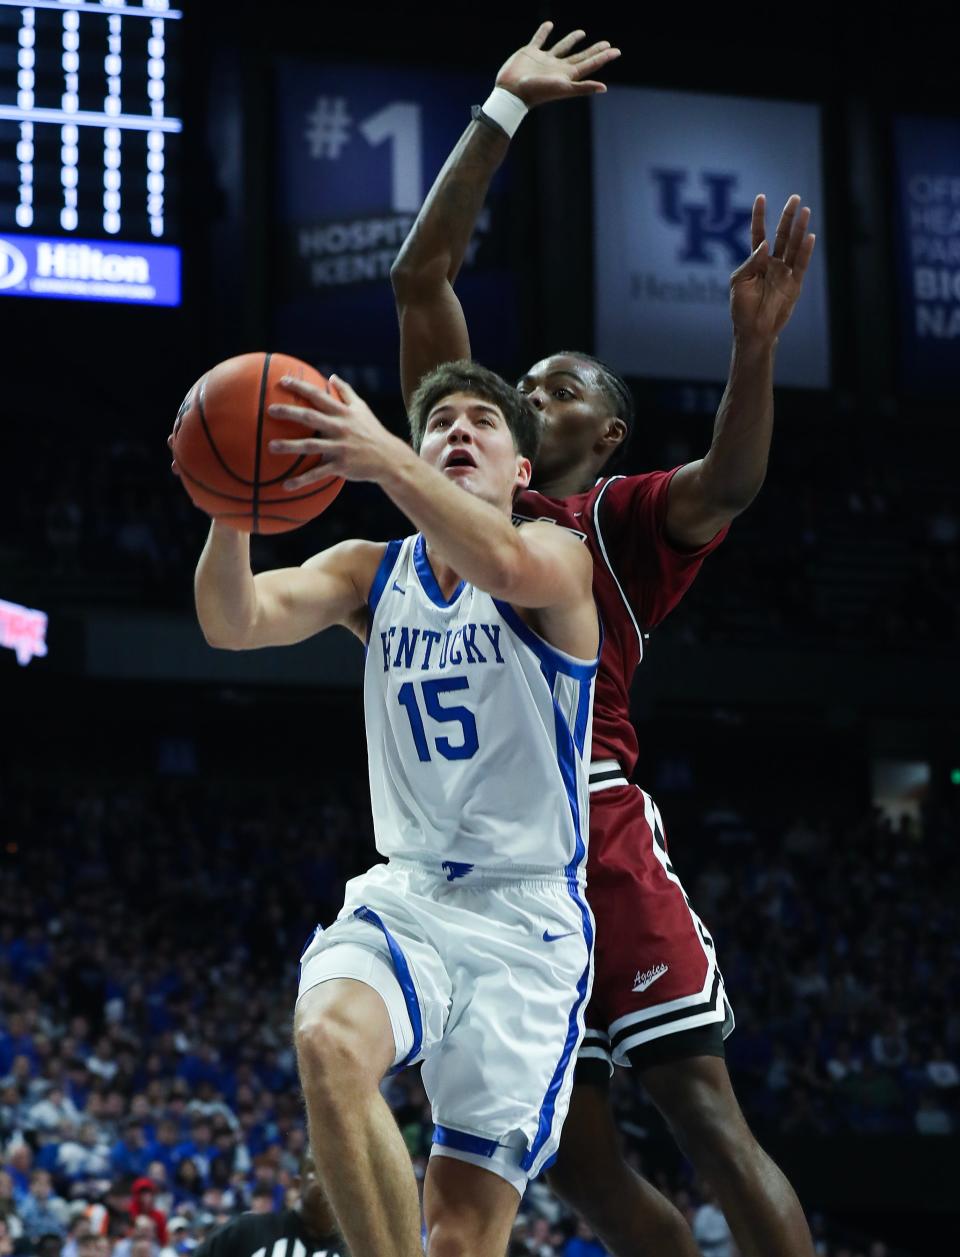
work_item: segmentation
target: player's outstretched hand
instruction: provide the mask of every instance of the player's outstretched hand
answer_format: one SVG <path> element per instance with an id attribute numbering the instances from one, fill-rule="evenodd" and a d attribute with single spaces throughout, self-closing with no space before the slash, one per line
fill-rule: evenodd
<path id="1" fill-rule="evenodd" d="M 409 450 L 404 443 L 387 431 L 363 400 L 338 376 L 330 376 L 338 396 L 294 377 L 283 377 L 280 382 L 285 389 L 301 398 L 303 405 L 271 404 L 268 411 L 273 418 L 295 421 L 313 430 L 315 437 L 270 440 L 270 452 L 323 456 L 323 463 L 307 473 L 284 482 L 283 488 L 289 491 L 301 489 L 334 473 L 352 481 L 375 481 L 396 462 L 398 452 Z"/>
<path id="2" fill-rule="evenodd" d="M 580 51 L 573 51 L 585 38 L 584 30 L 573 30 L 549 49 L 544 46 L 553 29 L 553 22 L 543 22 L 530 41 L 511 56 L 498 71 L 496 86 L 510 91 L 530 108 L 551 101 L 606 92 L 604 83 L 590 77 L 621 55 L 618 48 L 611 47 L 609 41 L 599 41 Z"/>
<path id="3" fill-rule="evenodd" d="M 765 222 L 765 198 L 761 193 L 754 202 L 751 226 L 752 255 L 731 275 L 731 311 L 736 335 L 742 340 L 757 343 L 774 343 L 789 319 L 797 302 L 817 238 L 807 230 L 811 213 L 808 207 L 801 208 L 801 198 L 797 195 L 790 196 L 782 212 L 771 253 L 766 239 Z"/>

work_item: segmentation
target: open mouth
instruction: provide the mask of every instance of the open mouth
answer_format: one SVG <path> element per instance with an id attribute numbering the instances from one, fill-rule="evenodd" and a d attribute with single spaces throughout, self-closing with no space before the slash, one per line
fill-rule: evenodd
<path id="1" fill-rule="evenodd" d="M 476 468 L 476 463 L 472 455 L 465 450 L 460 449 L 453 452 L 448 456 L 444 465 L 444 470 L 448 470 L 452 468 Z"/>

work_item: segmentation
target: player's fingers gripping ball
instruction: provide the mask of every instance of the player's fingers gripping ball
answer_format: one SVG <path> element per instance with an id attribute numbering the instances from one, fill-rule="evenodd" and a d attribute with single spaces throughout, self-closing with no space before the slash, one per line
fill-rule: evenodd
<path id="1" fill-rule="evenodd" d="M 270 440 L 308 438 L 317 434 L 302 424 L 271 418 L 268 407 L 275 403 L 302 404 L 302 399 L 278 384 L 283 375 L 303 380 L 331 393 L 331 384 L 311 366 L 286 354 L 250 353 L 229 359 L 212 368 L 192 387 L 181 405 L 173 430 L 172 450 L 181 479 L 194 504 L 212 517 L 244 531 L 266 534 L 292 530 L 322 514 L 341 490 L 344 479 L 333 474 L 292 493 L 283 489 L 284 482 L 322 465 L 322 456 L 270 452 Z"/>

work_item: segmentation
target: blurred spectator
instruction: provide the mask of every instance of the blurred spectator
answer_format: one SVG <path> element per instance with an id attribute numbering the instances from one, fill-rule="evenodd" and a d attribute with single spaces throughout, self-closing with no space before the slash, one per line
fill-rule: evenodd
<path id="1" fill-rule="evenodd" d="M 551 1224 L 546 1217 L 541 1216 L 533 1219 L 525 1240 L 525 1246 L 531 1257 L 553 1257 L 555 1251 L 551 1241 Z"/>
<path id="2" fill-rule="evenodd" d="M 147 1217 L 153 1222 L 158 1243 L 162 1246 L 167 1244 L 166 1214 L 155 1206 L 156 1188 L 153 1179 L 142 1177 L 134 1181 L 131 1188 L 130 1215 L 136 1221 Z"/>
<path id="3" fill-rule="evenodd" d="M 900 1020 L 895 1013 L 889 1013 L 885 1019 L 882 1030 L 873 1036 L 871 1043 L 871 1056 L 878 1066 L 890 1069 L 896 1069 L 905 1063 L 908 1053 L 908 1046 Z"/>
<path id="4" fill-rule="evenodd" d="M 938 1088 L 949 1089 L 957 1087 L 960 1082 L 960 1072 L 954 1062 L 947 1057 L 943 1044 L 938 1042 L 934 1046 L 926 1066 L 926 1072 L 930 1082 Z"/>
<path id="5" fill-rule="evenodd" d="M 950 1115 L 943 1106 L 939 1097 L 933 1093 L 928 1093 L 920 1096 L 919 1107 L 915 1115 L 914 1124 L 918 1133 L 924 1135 L 949 1135 L 954 1133 L 954 1123 Z"/>
<path id="6" fill-rule="evenodd" d="M 562 1257 L 605 1257 L 606 1250 L 585 1222 L 579 1220 L 575 1235 L 568 1239 L 562 1250 Z M 551 1246 L 550 1252 L 554 1251 Z"/>
<path id="7" fill-rule="evenodd" d="M 838 1043 L 834 1053 L 827 1062 L 826 1069 L 832 1081 L 837 1084 L 844 1082 L 851 1074 L 860 1072 L 862 1065 L 861 1060 L 853 1055 L 850 1041 L 842 1038 Z"/>
<path id="8" fill-rule="evenodd" d="M 34 1170 L 30 1178 L 30 1189 L 25 1198 L 19 1203 L 18 1212 L 26 1238 L 35 1243 L 43 1236 L 61 1236 L 65 1235 L 68 1212 L 66 1202 L 53 1192 L 51 1176 L 46 1170 Z"/>
<path id="9" fill-rule="evenodd" d="M 35 1251 L 36 1257 L 61 1257 L 62 1251 L 63 1241 L 62 1237 L 58 1234 L 52 1232 L 40 1236 L 35 1245 Z"/>
<path id="10" fill-rule="evenodd" d="M 704 1187 L 700 1190 L 704 1201 L 693 1211 L 692 1228 L 695 1239 L 704 1257 L 735 1257 L 736 1251 L 728 1224 L 715 1198 L 710 1190 Z"/>
<path id="11" fill-rule="evenodd" d="M 109 1175 L 111 1166 L 110 1149 L 105 1137 L 96 1122 L 87 1121 L 82 1123 L 76 1136 L 71 1135 L 60 1144 L 56 1157 L 56 1169 L 71 1179 L 100 1178 Z"/>
<path id="12" fill-rule="evenodd" d="M 175 1172 L 173 1185 L 175 1206 L 180 1207 L 185 1201 L 195 1203 L 199 1199 L 204 1188 L 204 1181 L 194 1160 L 190 1158 L 185 1158 L 179 1162 Z"/>
<path id="13" fill-rule="evenodd" d="M 53 1132 L 65 1124 L 79 1125 L 81 1116 L 79 1111 L 70 1098 L 60 1087 L 51 1087 L 47 1093 L 28 1107 L 24 1115 L 25 1124 L 27 1128 L 43 1133 Z"/>

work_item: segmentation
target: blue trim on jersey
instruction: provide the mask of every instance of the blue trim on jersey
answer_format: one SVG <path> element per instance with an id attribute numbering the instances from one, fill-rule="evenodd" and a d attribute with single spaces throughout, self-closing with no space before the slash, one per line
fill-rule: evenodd
<path id="1" fill-rule="evenodd" d="M 434 1128 L 433 1142 L 441 1146 L 486 1157 L 492 1157 L 500 1146 L 497 1141 L 473 1135 L 438 1124 Z"/>
<path id="2" fill-rule="evenodd" d="M 588 718 L 591 678 L 582 678 L 580 682 L 575 731 L 571 732 L 554 697 L 555 728 L 558 762 L 571 810 L 576 840 L 576 850 L 572 860 L 565 870 L 568 892 L 580 911 L 585 941 L 588 949 L 588 962 L 577 984 L 576 996 L 569 1014 L 567 1033 L 561 1055 L 541 1106 L 536 1134 L 521 1163 L 521 1168 L 529 1172 L 551 1133 L 555 1118 L 556 1101 L 567 1071 L 579 1036 L 578 1017 L 586 998 L 594 936 L 590 912 L 580 893 L 577 878 L 578 869 L 587 852 L 582 837 L 576 766 L 578 747 L 581 756 Z M 557 672 L 542 663 L 542 669 L 552 695 Z"/>
<path id="3" fill-rule="evenodd" d="M 318 923 L 314 928 L 301 949 L 300 956 L 300 960 L 298 968 L 298 980 L 302 973 L 302 965 L 303 957 L 312 945 L 317 936 L 323 932 L 323 926 Z"/>
<path id="4" fill-rule="evenodd" d="M 368 595 L 367 602 L 371 619 L 375 613 L 387 582 L 395 566 L 399 552 L 403 544 L 403 540 L 393 540 L 387 543 L 385 552 L 376 572 Z"/>
<path id="5" fill-rule="evenodd" d="M 586 733 L 591 711 L 591 683 L 581 681 L 580 686 L 580 691 L 573 738 L 576 749 L 581 759 L 585 759 L 585 747 Z"/>
<path id="6" fill-rule="evenodd" d="M 457 600 L 465 586 L 465 582 L 461 580 L 451 595 L 449 599 L 444 596 L 437 581 L 427 556 L 424 537 L 420 534 L 417 538 L 414 549 L 414 565 L 424 591 L 433 603 L 443 608 L 449 607 Z"/>
<path id="7" fill-rule="evenodd" d="M 509 603 L 493 598 L 495 606 L 515 634 L 536 654 L 542 665 L 576 679 L 590 679 L 595 675 L 599 662 L 599 648 L 596 659 L 591 663 L 574 660 L 558 650 L 536 634 L 519 616 Z M 602 625 L 600 643 L 602 647 Z"/>
<path id="8" fill-rule="evenodd" d="M 416 1059 L 422 1049 L 423 1031 L 422 1016 L 414 982 L 404 953 L 378 914 L 364 905 L 354 911 L 354 916 L 378 927 L 384 934 L 393 964 L 396 976 L 401 988 L 412 1026 L 414 1039 L 412 1047 L 406 1057 L 397 1065 L 390 1070 L 390 1074 L 399 1072 Z"/>
<path id="9" fill-rule="evenodd" d="M 367 623 L 366 640 L 364 644 L 365 656 L 369 647 L 375 613 L 387 582 L 396 564 L 397 557 L 403 544 L 402 540 L 393 540 L 388 543 L 383 557 L 373 580 L 367 601 Z"/>

